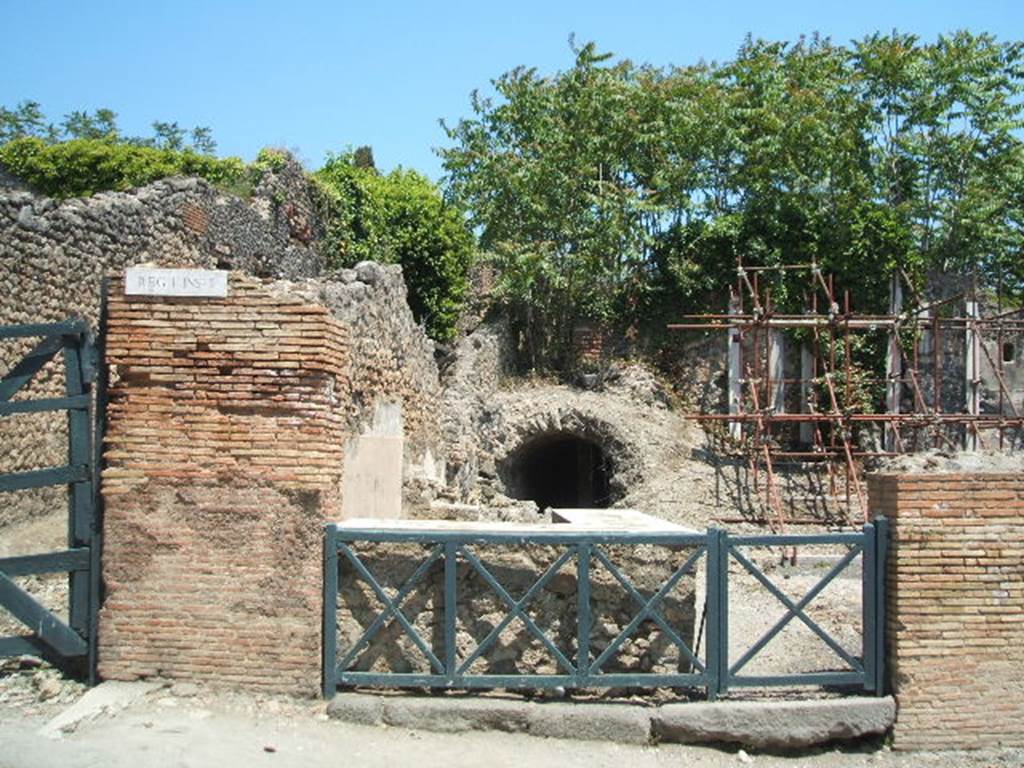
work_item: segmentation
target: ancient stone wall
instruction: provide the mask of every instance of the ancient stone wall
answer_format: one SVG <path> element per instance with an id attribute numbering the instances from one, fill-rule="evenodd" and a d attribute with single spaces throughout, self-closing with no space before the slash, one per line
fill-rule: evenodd
<path id="1" fill-rule="evenodd" d="M 887 663 L 899 710 L 893 736 L 898 749 L 982 748 L 996 745 L 1024 747 L 1024 555 L 1024 475 L 1020 468 L 1007 472 L 920 472 L 876 475 L 868 478 L 871 513 L 888 517 L 892 525 L 888 578 Z"/>
<path id="2" fill-rule="evenodd" d="M 609 366 L 593 388 L 573 387 L 542 379 L 515 378 L 511 375 L 510 346 L 507 333 L 498 321 L 483 324 L 459 341 L 443 372 L 442 426 L 447 453 L 447 493 L 451 500 L 485 506 L 506 506 L 515 492 L 510 486 L 507 463 L 517 452 L 539 438 L 562 436 L 579 438 L 597 445 L 608 459 L 610 495 L 604 506 L 627 507 L 696 528 L 703 528 L 719 509 L 713 468 L 694 456 L 694 448 L 703 441 L 699 428 L 677 411 L 668 390 L 649 369 L 640 364 L 620 363 Z"/>
<path id="3" fill-rule="evenodd" d="M 414 319 L 406 299 L 406 290 L 400 266 L 363 262 L 352 269 L 342 269 L 328 277 L 306 282 L 317 287 L 317 300 L 350 329 L 351 343 L 348 376 L 351 389 L 347 415 L 353 436 L 349 452 L 357 451 L 359 437 L 403 436 L 403 485 L 406 504 L 411 507 L 423 507 L 435 496 L 444 479 L 444 461 L 441 431 L 441 387 L 433 354 L 434 345 Z M 380 434 L 381 409 L 396 411 L 395 422 L 384 436 Z M 352 510 L 355 515 L 366 516 L 369 512 Z"/>
<path id="4" fill-rule="evenodd" d="M 84 317 L 95 330 L 99 316 L 102 277 L 136 263 L 239 269 L 255 275 L 294 278 L 315 276 L 324 270 L 324 260 L 311 245 L 319 232 L 315 196 L 296 162 L 284 159 L 259 180 L 249 202 L 221 192 L 199 178 L 171 178 L 125 193 L 103 193 L 87 198 L 59 201 L 32 194 L 12 181 L 0 183 L 0 324 L 57 322 L 71 316 Z M 0 472 L 25 470 L 62 464 L 66 448 L 66 418 L 53 412 L 0 420 Z M 63 506 L 64 489 L 44 489 L 0 495 L 0 525 L 42 515 Z M 51 363 L 19 397 L 35 397 L 57 394 L 64 383 L 60 366 Z M 27 339 L 0 343 L 0 371 L 7 371 L 37 340 Z"/>
<path id="5" fill-rule="evenodd" d="M 322 525 L 339 509 L 350 347 L 348 330 L 315 300 L 316 291 L 291 284 L 270 284 L 233 274 L 227 299 L 166 299 L 123 296 L 115 282 L 109 300 L 107 357 L 111 372 L 103 486 L 105 521 L 104 580 L 107 596 L 100 615 L 99 669 L 103 678 L 126 679 L 161 676 L 312 695 L 319 687 L 322 550 Z"/>
<path id="6" fill-rule="evenodd" d="M 102 278 L 139 263 L 238 270 L 259 277 L 310 280 L 306 289 L 351 329 L 352 354 L 347 358 L 346 380 L 350 388 L 345 415 L 351 436 L 348 454 L 357 455 L 360 442 L 375 441 L 375 417 L 382 408 L 398 411 L 395 449 L 407 504 L 423 506 L 433 498 L 444 475 L 444 458 L 440 443 L 440 388 L 432 343 L 412 316 L 400 267 L 366 263 L 325 276 L 325 260 L 316 248 L 323 233 L 316 194 L 297 163 L 282 155 L 257 181 L 249 201 L 219 191 L 200 179 L 167 179 L 130 192 L 99 194 L 89 198 L 56 201 L 0 185 L 0 324 L 56 321 L 75 314 L 97 328 Z M 66 445 L 66 423 L 62 414 L 34 414 L 0 421 L 0 473 L 62 464 Z M 0 495 L 0 525 L 47 514 L 64 506 L 64 489 L 57 488 Z M 56 394 L 63 383 L 59 360 L 46 368 L 20 397 Z M 5 371 L 35 343 L 32 339 L 0 343 L 0 371 Z"/>

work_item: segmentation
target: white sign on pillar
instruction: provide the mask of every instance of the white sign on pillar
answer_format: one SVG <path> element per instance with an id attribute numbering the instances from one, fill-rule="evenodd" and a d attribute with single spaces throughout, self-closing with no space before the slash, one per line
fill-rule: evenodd
<path id="1" fill-rule="evenodd" d="M 227 296 L 227 271 L 219 270 L 155 268 L 147 267 L 133 267 L 126 270 L 124 291 L 126 295 L 138 295 L 172 297 L 203 297 L 222 298 Z"/>

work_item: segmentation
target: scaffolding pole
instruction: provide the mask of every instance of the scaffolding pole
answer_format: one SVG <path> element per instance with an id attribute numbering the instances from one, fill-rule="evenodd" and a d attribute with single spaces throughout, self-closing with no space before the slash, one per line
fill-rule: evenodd
<path id="1" fill-rule="evenodd" d="M 1010 449 L 1020 444 L 1024 421 L 1016 402 L 1021 396 L 1008 385 L 1003 362 L 1004 338 L 1024 335 L 1024 308 L 1001 309 L 988 317 L 973 284 L 967 292 L 925 302 L 902 270 L 895 270 L 890 281 L 889 314 L 862 314 L 854 312 L 849 292 L 837 293 L 834 279 L 813 262 L 775 267 L 745 266 L 740 259 L 726 313 L 689 314 L 667 328 L 684 331 L 726 331 L 727 385 L 725 413 L 691 413 L 693 419 L 706 422 L 725 421 L 733 452 L 746 458 L 755 492 L 763 494 L 767 522 L 774 528 L 784 528 L 787 520 L 778 480 L 779 462 L 794 461 L 822 466 L 828 480 L 828 497 L 842 502 L 849 525 L 856 507 L 866 520 L 867 506 L 863 478 L 863 462 L 928 448 L 977 450 L 995 446 Z M 802 272 L 808 277 L 804 312 L 775 312 L 765 273 Z M 873 376 L 854 363 L 856 334 L 884 332 L 884 378 Z M 950 409 L 959 365 L 954 358 L 960 333 L 963 337 L 963 399 Z M 798 334 L 799 374 L 786 375 L 787 346 L 794 343 L 789 334 Z M 984 363 L 998 386 L 985 401 Z M 800 407 L 787 413 L 787 391 L 798 392 Z M 879 387 L 878 403 L 867 401 L 871 386 Z M 996 352 L 994 357 L 987 344 L 994 340 Z"/>

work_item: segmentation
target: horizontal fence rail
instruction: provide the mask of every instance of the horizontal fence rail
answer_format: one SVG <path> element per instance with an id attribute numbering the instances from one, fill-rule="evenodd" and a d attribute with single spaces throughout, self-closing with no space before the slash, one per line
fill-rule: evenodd
<path id="1" fill-rule="evenodd" d="M 332 696 L 339 686 L 376 686 L 454 688 L 554 688 L 664 687 L 703 689 L 711 700 L 735 687 L 787 685 L 846 686 L 881 694 L 883 687 L 883 617 L 886 522 L 882 518 L 856 532 L 784 536 L 735 536 L 715 527 L 703 533 L 574 531 L 568 524 L 565 532 L 388 530 L 327 525 L 324 540 L 323 695 Z M 846 551 L 801 599 L 793 601 L 748 556 L 751 547 L 786 547 L 821 544 L 838 546 Z M 833 652 L 844 668 L 835 671 L 764 676 L 743 673 L 754 658 L 794 620 L 805 626 Z M 810 603 L 860 556 L 861 560 L 862 646 L 851 653 L 806 613 Z M 737 660 L 730 662 L 729 595 L 730 573 L 747 572 L 786 612 L 762 637 L 753 639 Z M 547 673 L 491 673 L 474 671 L 474 665 L 495 648 L 503 632 L 517 619 L 548 656 L 556 671 Z M 572 571 L 575 591 L 575 614 L 560 617 L 573 622 L 574 648 L 560 647 L 528 612 L 543 592 L 566 570 Z M 617 671 L 609 668 L 615 656 L 645 628 L 654 628 L 679 657 L 678 669 L 667 672 L 663 669 Z M 551 562 L 532 575 L 530 585 L 516 598 L 496 574 L 503 569 L 487 561 L 498 552 L 541 546 L 551 548 Z M 360 668 L 360 660 L 387 627 L 393 627 L 421 656 L 424 671 Z M 419 561 L 401 584 L 388 591 L 359 548 L 380 544 L 419 545 Z M 458 625 L 472 599 L 461 586 L 469 575 L 501 604 L 504 615 L 471 643 L 457 641 Z M 604 571 L 603 589 L 616 588 L 634 613 L 610 639 L 594 642 L 596 571 Z M 701 626 L 670 620 L 666 602 L 685 577 L 694 577 L 701 562 L 705 567 L 705 606 Z M 338 612 L 346 609 L 343 586 L 361 583 L 382 607 L 358 621 L 359 636 L 340 648 Z M 660 547 L 666 554 L 656 587 L 649 582 L 640 590 L 621 563 L 639 547 Z M 437 597 L 430 610 L 440 614 L 441 631 L 426 633 L 403 608 L 418 589 L 426 589 L 431 572 L 438 578 Z"/>

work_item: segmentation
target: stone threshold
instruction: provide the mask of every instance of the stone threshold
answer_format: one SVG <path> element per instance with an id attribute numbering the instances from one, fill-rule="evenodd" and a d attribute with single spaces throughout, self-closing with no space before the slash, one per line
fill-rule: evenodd
<path id="1" fill-rule="evenodd" d="M 757 749 L 780 750 L 797 749 L 885 734 L 892 726 L 897 712 L 894 698 L 857 696 L 822 699 L 794 700 L 691 702 L 647 706 L 622 703 L 539 701 L 467 695 L 463 697 L 341 692 L 327 706 L 328 717 L 352 724 L 395 727 L 436 732 L 500 731 L 563 739 L 603 741 L 631 744 L 681 743 L 686 744 L 726 744 Z"/>
<path id="2" fill-rule="evenodd" d="M 619 508 L 583 509 L 551 508 L 551 522 L 477 521 L 451 520 L 424 518 L 350 518 L 334 523 L 341 530 L 373 529 L 380 532 L 449 533 L 453 532 L 474 534 L 501 533 L 511 532 L 526 535 L 533 533 L 565 533 L 571 525 L 572 532 L 591 534 L 604 533 L 663 533 L 689 535 L 702 535 L 700 531 L 693 530 L 633 509 Z"/>

